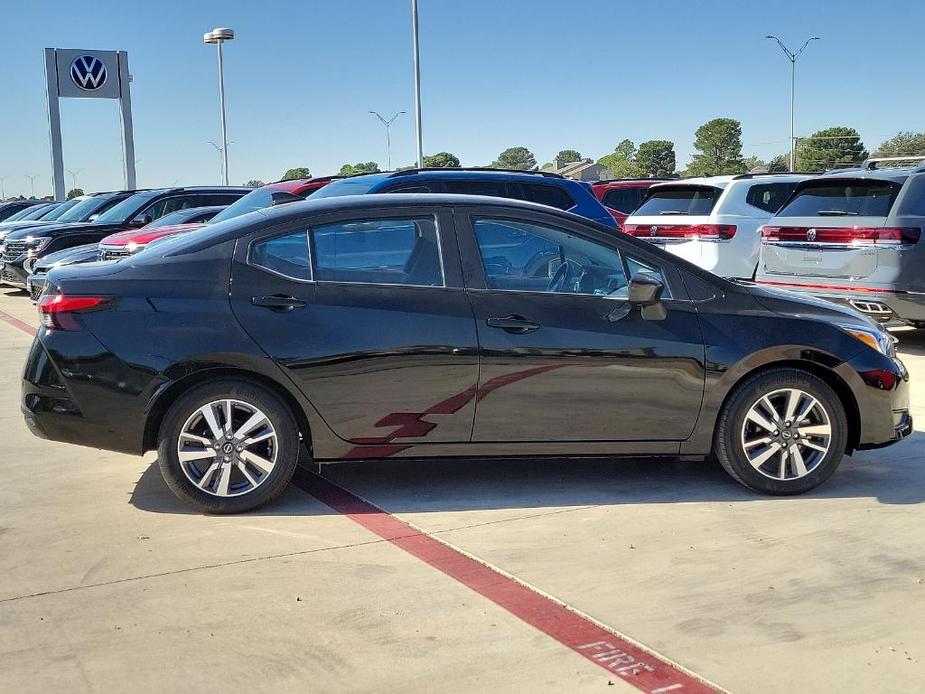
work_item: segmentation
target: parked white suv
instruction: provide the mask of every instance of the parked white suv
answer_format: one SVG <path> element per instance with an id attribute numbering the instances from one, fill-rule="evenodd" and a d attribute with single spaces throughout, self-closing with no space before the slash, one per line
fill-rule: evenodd
<path id="1" fill-rule="evenodd" d="M 752 279 L 755 275 L 761 243 L 759 230 L 785 203 L 799 182 L 810 177 L 796 174 L 744 174 L 683 179 L 651 186 L 644 201 L 627 219 L 623 226 L 624 232 L 657 244 L 670 252 L 722 277 Z"/>

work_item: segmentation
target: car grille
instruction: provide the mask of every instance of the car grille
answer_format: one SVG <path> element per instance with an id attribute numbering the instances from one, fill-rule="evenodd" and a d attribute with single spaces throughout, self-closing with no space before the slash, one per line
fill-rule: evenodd
<path id="1" fill-rule="evenodd" d="M 27 249 L 27 243 L 24 241 L 10 241 L 4 244 L 4 251 L 2 257 L 3 261 L 12 261 L 17 259 L 25 253 Z"/>
<path id="2" fill-rule="evenodd" d="M 45 283 L 44 279 L 39 281 L 33 281 L 30 285 L 30 297 L 33 301 L 37 301 L 41 295 L 45 287 Z"/>
<path id="3" fill-rule="evenodd" d="M 130 256 L 132 253 L 124 247 L 101 247 L 98 252 L 97 261 L 103 261 L 114 260 Z"/>

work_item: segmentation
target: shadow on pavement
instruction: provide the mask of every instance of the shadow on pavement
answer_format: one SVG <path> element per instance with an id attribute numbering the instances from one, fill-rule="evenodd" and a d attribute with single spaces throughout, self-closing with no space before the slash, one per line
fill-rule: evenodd
<path id="1" fill-rule="evenodd" d="M 322 476 L 396 513 L 410 512 L 512 509 L 687 502 L 746 502 L 766 500 L 770 497 L 754 494 L 731 480 L 716 462 L 684 462 L 656 459 L 508 459 L 496 460 L 458 460 L 408 461 L 396 460 L 323 466 Z M 800 499 L 875 498 L 883 504 L 915 504 L 925 502 L 925 433 L 915 431 L 909 438 L 887 449 L 859 452 L 845 460 L 831 479 Z M 141 510 L 165 513 L 194 513 L 173 496 L 162 481 L 155 462 L 142 474 L 131 496 L 131 503 Z M 279 502 L 253 513 L 264 515 L 313 515 L 333 513 L 328 507 L 305 503 L 305 496 L 291 489 Z M 300 486 L 310 492 L 312 474 L 300 473 Z"/>

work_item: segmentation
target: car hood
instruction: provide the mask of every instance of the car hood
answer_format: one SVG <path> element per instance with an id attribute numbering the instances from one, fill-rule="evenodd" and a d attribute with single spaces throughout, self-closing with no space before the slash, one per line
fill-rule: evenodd
<path id="1" fill-rule="evenodd" d="M 185 224 L 170 225 L 153 229 L 133 229 L 116 233 L 104 238 L 100 243 L 109 246 L 123 246 L 133 242 L 140 246 L 170 235 L 191 231 L 203 227 L 205 223 L 189 223 Z"/>
<path id="2" fill-rule="evenodd" d="M 50 254 L 42 258 L 36 265 L 34 269 L 35 273 L 44 272 L 53 267 L 58 267 L 71 264 L 91 261 L 96 259 L 98 254 L 98 245 L 94 243 L 65 249 Z"/>
<path id="3" fill-rule="evenodd" d="M 126 229 L 126 224 L 105 224 L 72 222 L 74 223 L 54 223 L 36 227 L 19 229 L 8 234 L 6 240 L 10 241 L 24 238 L 30 236 L 42 238 L 64 236 L 71 234 L 83 232 L 109 234 Z"/>
<path id="4" fill-rule="evenodd" d="M 764 308 L 777 314 L 822 320 L 843 325 L 850 324 L 869 328 L 873 326 L 879 328 L 878 324 L 866 316 L 848 306 L 831 302 L 804 294 L 781 289 L 768 287 L 741 280 L 734 280 L 733 283 L 744 289 L 756 299 Z"/>

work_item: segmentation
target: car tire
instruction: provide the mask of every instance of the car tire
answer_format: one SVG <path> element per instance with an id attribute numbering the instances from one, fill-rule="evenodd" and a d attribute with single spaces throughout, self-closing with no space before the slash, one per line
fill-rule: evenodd
<path id="1" fill-rule="evenodd" d="M 799 369 L 779 368 L 755 375 L 737 386 L 728 398 L 719 416 L 715 436 L 714 454 L 732 478 L 753 491 L 771 495 L 790 495 L 804 493 L 820 485 L 834 473 L 846 451 L 848 436 L 848 422 L 843 404 L 832 388 L 817 376 Z"/>
<path id="2" fill-rule="evenodd" d="M 169 488 L 180 500 L 201 511 L 214 514 L 230 514 L 246 512 L 272 502 L 286 489 L 296 469 L 300 445 L 299 432 L 291 411 L 277 396 L 265 388 L 251 382 L 225 379 L 196 387 L 179 397 L 165 415 L 158 436 L 158 464 L 163 478 Z"/>

